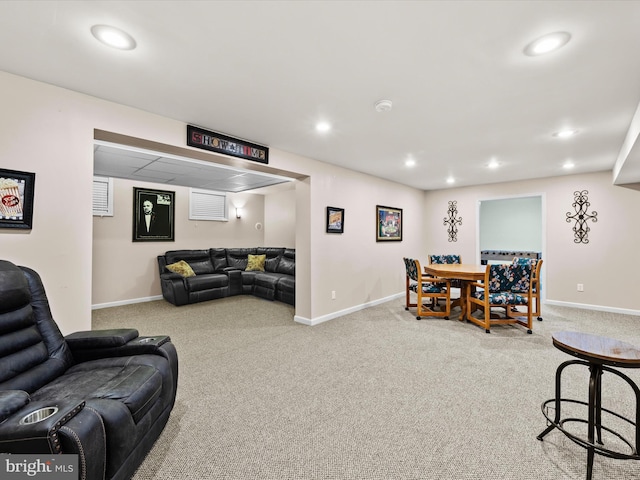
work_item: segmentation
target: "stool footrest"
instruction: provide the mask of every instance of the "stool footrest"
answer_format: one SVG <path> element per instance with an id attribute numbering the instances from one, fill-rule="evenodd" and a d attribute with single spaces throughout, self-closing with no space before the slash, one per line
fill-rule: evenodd
<path id="1" fill-rule="evenodd" d="M 605 448 L 602 444 L 590 442 L 587 440 L 568 431 L 564 428 L 564 424 L 570 422 L 576 422 L 588 424 L 588 420 L 580 418 L 573 418 L 571 417 L 563 419 L 557 422 L 546 414 L 546 408 L 549 403 L 556 403 L 556 398 L 545 401 L 541 406 L 542 412 L 550 425 L 544 432 L 540 434 L 537 438 L 542 441 L 544 436 L 555 428 L 559 430 L 566 436 L 575 443 L 585 448 L 593 448 L 594 452 L 607 457 L 617 459 L 623 459 L 640 460 L 640 456 L 632 443 L 617 432 L 603 425 L 596 425 L 601 429 L 610 433 L 618 438 L 628 446 L 631 451 L 630 454 L 612 450 Z M 635 426 L 634 422 L 624 417 L 617 413 L 603 407 L 601 411 L 615 416 Z M 587 402 L 571 399 L 560 399 L 560 402 L 568 402 L 588 406 Z"/>

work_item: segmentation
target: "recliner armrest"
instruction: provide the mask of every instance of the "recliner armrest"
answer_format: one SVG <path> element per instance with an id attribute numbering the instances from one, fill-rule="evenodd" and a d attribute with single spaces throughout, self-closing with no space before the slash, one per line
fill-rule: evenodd
<path id="1" fill-rule="evenodd" d="M 185 277 L 177 273 L 166 270 L 166 271 L 161 273 L 160 276 L 161 279 L 169 279 L 180 280 L 182 281 Z"/>
<path id="2" fill-rule="evenodd" d="M 120 347 L 139 336 L 138 330 L 129 328 L 124 329 L 97 330 L 87 331 L 83 331 L 75 332 L 66 336 L 65 339 L 72 351 L 77 350 Z"/>
<path id="3" fill-rule="evenodd" d="M 104 344 L 100 345 L 93 344 L 88 341 L 84 344 L 76 343 L 75 347 L 71 347 L 74 358 L 77 362 L 83 362 L 103 358 L 127 356 L 146 354 L 167 355 L 161 349 L 162 345 L 171 341 L 170 337 L 165 335 L 147 336 L 140 337 L 137 330 L 131 329 L 122 329 L 125 331 L 135 332 L 135 336 L 124 343 L 119 343 L 115 345 Z M 102 332 L 98 330 L 97 333 Z M 110 332 L 108 330 L 103 332 Z"/>
<path id="4" fill-rule="evenodd" d="M 48 451 L 52 453 L 61 453 L 61 445 L 58 430 L 80 411 L 84 407 L 85 401 L 69 400 L 55 401 L 43 400 L 36 402 L 32 402 L 15 412 L 0 424 L 0 451 L 8 453 L 42 453 Z"/>
<path id="5" fill-rule="evenodd" d="M 229 266 L 231 267 L 225 267 L 222 269 L 217 272 L 224 273 L 234 271 L 243 271 L 239 268 L 234 266 Z"/>
<path id="6" fill-rule="evenodd" d="M 30 396 L 26 391 L 20 390 L 6 390 L 4 391 L 0 391 L 0 424 L 5 420 L 28 404 L 30 401 Z"/>

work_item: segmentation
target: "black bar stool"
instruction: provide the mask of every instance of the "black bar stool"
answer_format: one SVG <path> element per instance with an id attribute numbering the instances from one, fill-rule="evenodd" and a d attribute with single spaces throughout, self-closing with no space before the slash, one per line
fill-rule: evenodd
<path id="1" fill-rule="evenodd" d="M 549 425 L 537 438 L 542 441 L 544 436 L 556 428 L 577 444 L 587 449 L 587 480 L 591 480 L 592 474 L 594 455 L 597 454 L 617 459 L 627 459 L 640 460 L 638 449 L 640 445 L 640 389 L 630 378 L 609 366 L 621 368 L 640 368 L 640 349 L 630 344 L 603 337 L 576 332 L 559 332 L 552 335 L 554 346 L 562 351 L 580 359 L 567 361 L 561 364 L 556 372 L 555 398 L 542 403 L 542 414 L 547 418 Z M 609 372 L 623 379 L 634 390 L 636 403 L 636 415 L 635 422 L 617 413 L 602 407 L 601 398 L 602 376 L 603 372 Z M 561 395 L 561 375 L 565 367 L 576 364 L 588 366 L 590 373 L 588 402 L 570 399 L 563 399 Z M 635 443 L 631 442 L 615 431 L 602 425 L 602 415 L 603 411 L 635 426 Z M 569 402 L 588 406 L 588 419 L 569 418 L 561 419 L 561 402 Z M 605 448 L 602 439 L 602 430 L 609 432 L 624 442 L 631 449 L 629 454 Z M 581 422 L 587 424 L 587 440 L 568 431 L 564 427 L 565 422 Z M 552 420 L 546 412 L 546 406 L 555 402 L 555 415 Z M 597 443 L 593 441 L 597 436 Z"/>

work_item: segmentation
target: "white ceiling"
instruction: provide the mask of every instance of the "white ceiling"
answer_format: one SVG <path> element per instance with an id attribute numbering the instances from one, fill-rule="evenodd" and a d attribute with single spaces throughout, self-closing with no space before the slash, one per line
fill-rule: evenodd
<path id="1" fill-rule="evenodd" d="M 252 171 L 239 169 L 183 157 L 108 144 L 98 142 L 94 147 L 94 174 L 99 176 L 123 178 L 144 182 L 183 186 L 209 190 L 232 192 L 240 192 L 262 188 L 287 182 L 292 179 L 279 176 Z"/>
<path id="2" fill-rule="evenodd" d="M 39 80 L 279 149 L 364 172 L 425 190 L 447 188 L 446 177 L 453 176 L 457 187 L 461 186 L 613 169 L 640 98 L 640 1 L 205 1 L 0 1 L 0 70 Z M 135 51 L 119 51 L 100 44 L 90 34 L 91 25 L 110 24 L 129 32 L 138 41 Z M 542 57 L 524 56 L 523 47 L 533 39 L 554 31 L 569 31 L 573 38 L 563 49 Z M 580 134 L 564 141 L 551 134 L 565 127 L 577 128 Z M 381 98 L 393 101 L 393 110 L 379 113 L 372 106 Z M 330 122 L 334 129 L 322 136 L 313 129 L 320 119 Z M 501 164 L 495 171 L 486 167 L 493 157 Z M 568 158 L 576 164 L 572 171 L 561 169 Z M 417 162 L 412 169 L 403 164 L 409 156 Z"/>

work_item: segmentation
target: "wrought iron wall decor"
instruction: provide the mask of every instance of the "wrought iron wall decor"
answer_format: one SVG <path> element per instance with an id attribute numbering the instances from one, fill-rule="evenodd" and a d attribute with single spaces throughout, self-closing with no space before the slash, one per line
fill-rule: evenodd
<path id="1" fill-rule="evenodd" d="M 457 236 L 458 230 L 456 225 L 462 225 L 462 217 L 456 218 L 457 210 L 457 201 L 448 201 L 448 217 L 444 217 L 444 225 L 448 227 L 449 242 L 457 242 Z"/>
<path id="2" fill-rule="evenodd" d="M 570 212 L 566 212 L 566 220 L 568 223 L 575 221 L 573 229 L 574 235 L 574 243 L 589 243 L 588 234 L 590 230 L 587 221 L 597 222 L 597 212 L 593 211 L 589 214 L 587 210 L 590 205 L 587 194 L 588 194 L 588 190 L 574 191 L 574 201 L 572 206 L 575 210 L 574 215 Z"/>

